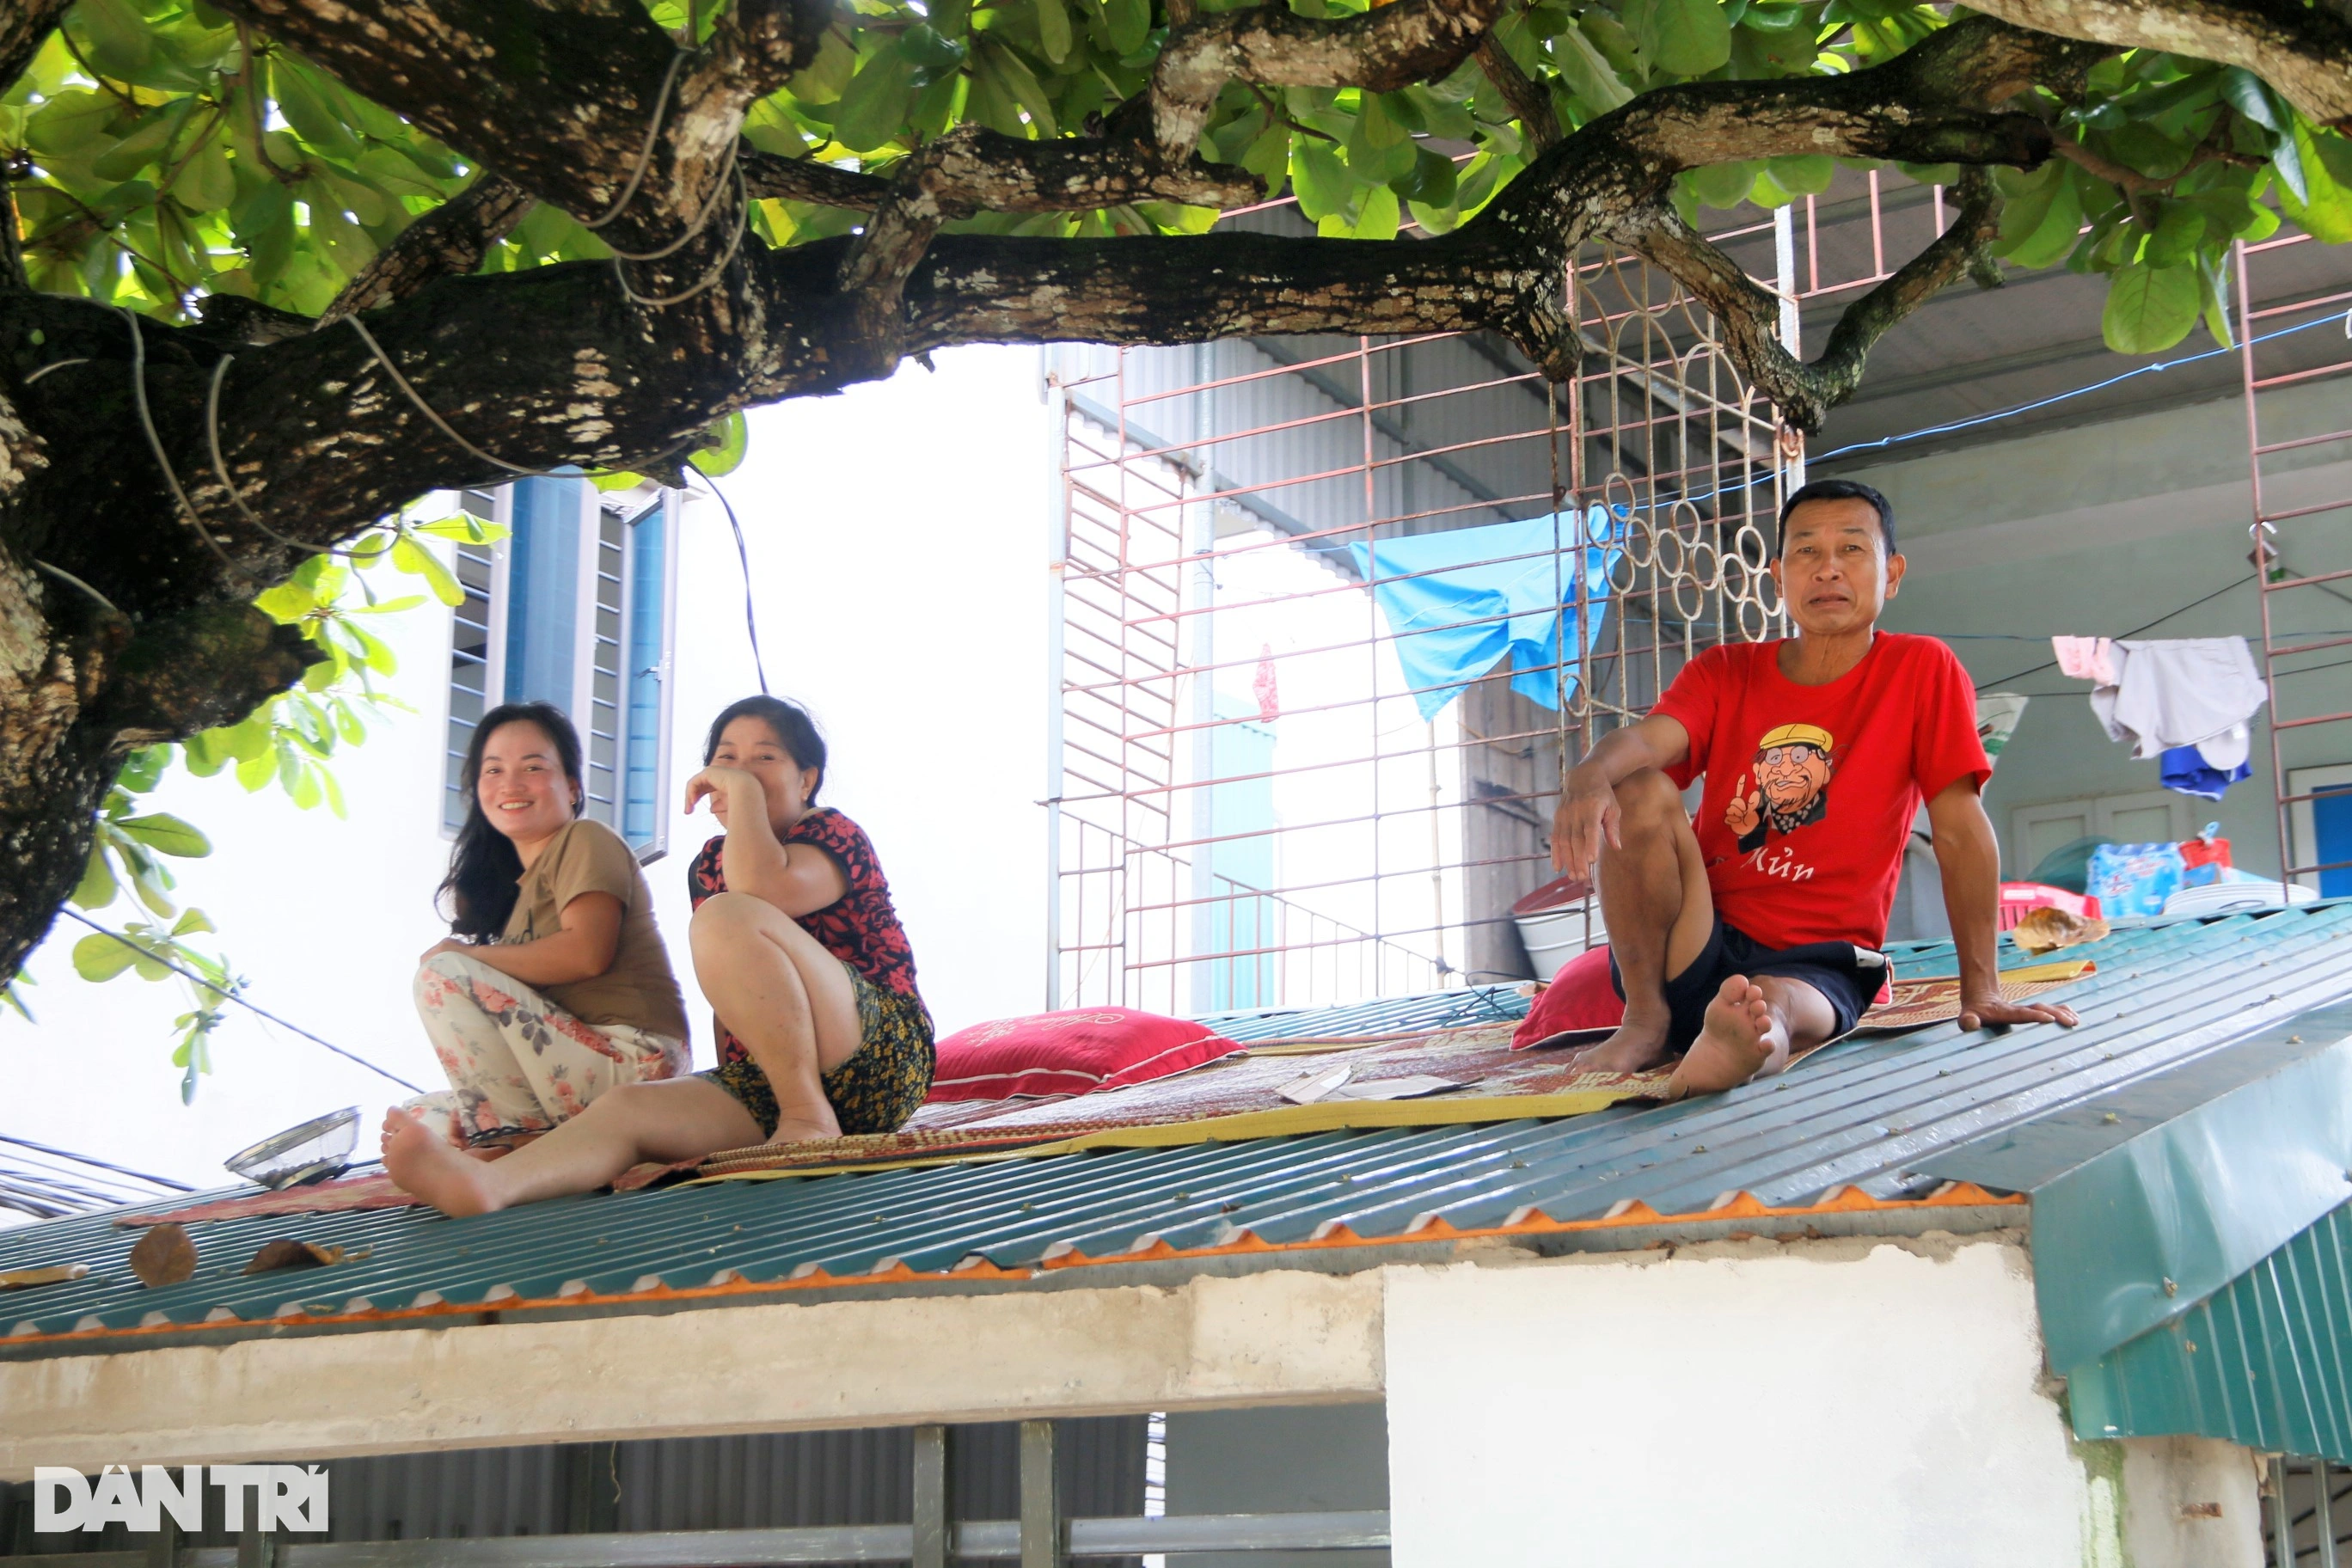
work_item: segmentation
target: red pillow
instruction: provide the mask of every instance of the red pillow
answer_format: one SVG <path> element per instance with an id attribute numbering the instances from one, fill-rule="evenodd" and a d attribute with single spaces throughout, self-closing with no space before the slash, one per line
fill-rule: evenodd
<path id="1" fill-rule="evenodd" d="M 939 1041 L 930 1102 L 1077 1094 L 1145 1082 L 1237 1053 L 1244 1048 L 1199 1023 L 1107 1005 L 972 1025 Z"/>
<path id="2" fill-rule="evenodd" d="M 1612 1031 L 1622 1022 L 1625 1003 L 1616 993 L 1612 981 L 1609 948 L 1604 945 L 1590 949 L 1563 964 L 1549 984 L 1537 995 L 1531 1011 L 1514 1032 L 1513 1048 L 1526 1048 L 1561 1033 Z"/>

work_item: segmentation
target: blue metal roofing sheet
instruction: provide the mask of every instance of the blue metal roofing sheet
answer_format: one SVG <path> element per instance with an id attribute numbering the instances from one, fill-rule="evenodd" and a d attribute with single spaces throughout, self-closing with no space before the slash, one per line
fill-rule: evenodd
<path id="1" fill-rule="evenodd" d="M 1640 1200 L 1664 1215 L 1697 1214 L 1728 1190 L 1799 1205 L 1850 1183 L 1882 1199 L 1917 1194 L 1937 1183 L 1922 1167 L 1937 1152 L 2231 1045 L 2296 1013 L 2352 995 L 2352 904 L 2325 906 L 2123 930 L 2085 952 L 2100 970 L 2064 993 L 2084 1022 L 1963 1037 L 1952 1025 L 1828 1047 L 1782 1078 L 1670 1106 L 1622 1106 L 1575 1120 L 1360 1132 L 687 1187 L 567 1199 L 458 1222 L 409 1210 L 209 1222 L 194 1228 L 205 1262 L 190 1281 L 149 1291 L 130 1278 L 122 1261 L 132 1238 L 100 1215 L 0 1231 L 0 1268 L 81 1260 L 97 1270 L 85 1280 L 0 1296 L 0 1324 L 19 1335 L 273 1318 L 285 1307 L 313 1315 L 670 1287 L 866 1274 L 892 1265 L 939 1271 L 972 1258 L 1024 1268 L 1071 1249 L 1098 1258 L 1160 1239 L 1178 1249 L 1226 1246 L 1245 1231 L 1275 1246 L 1306 1241 L 1335 1225 L 1369 1238 L 1398 1237 L 1423 1214 L 1465 1229 L 1497 1226 L 1526 1206 L 1564 1222 L 1601 1216 L 1622 1200 Z M 236 1272 L 264 1240 L 286 1235 L 348 1248 L 347 1261 L 323 1269 L 243 1277 Z M 1948 943 L 1897 950 L 1907 973 L 1950 972 Z M 1287 1016 L 1278 1036 L 1324 1033 L 1332 1020 Z"/>

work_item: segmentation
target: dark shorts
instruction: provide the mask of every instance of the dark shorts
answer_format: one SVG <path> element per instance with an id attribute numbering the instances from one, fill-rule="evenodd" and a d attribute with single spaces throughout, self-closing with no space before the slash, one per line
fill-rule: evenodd
<path id="1" fill-rule="evenodd" d="M 1832 1039 L 1852 1030 L 1892 973 L 1883 955 L 1847 942 L 1822 942 L 1780 950 L 1769 949 L 1717 916 L 1706 945 L 1686 969 L 1667 980 L 1664 988 L 1672 1016 L 1667 1043 L 1672 1052 L 1685 1051 L 1702 1031 L 1705 1011 L 1731 975 L 1769 975 L 1803 982 L 1824 996 L 1837 1017 Z M 1624 995 L 1623 982 L 1612 955 L 1612 983 L 1620 997 Z"/>
<path id="2" fill-rule="evenodd" d="M 899 993 L 877 986 L 849 968 L 859 1015 L 860 1046 L 846 1060 L 821 1076 L 821 1085 L 845 1135 L 894 1131 L 914 1114 L 929 1092 L 935 1063 L 933 1024 L 918 993 Z M 780 1106 L 766 1074 L 750 1059 L 727 1063 L 695 1075 L 718 1085 L 739 1100 L 760 1125 L 763 1137 L 772 1137 L 780 1117 Z"/>

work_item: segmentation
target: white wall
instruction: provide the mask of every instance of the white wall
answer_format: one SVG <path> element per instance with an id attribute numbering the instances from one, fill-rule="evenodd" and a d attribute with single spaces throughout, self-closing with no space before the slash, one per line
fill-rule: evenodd
<path id="1" fill-rule="evenodd" d="M 748 464 L 723 482 L 745 526 L 771 686 L 809 702 L 828 731 L 835 760 L 825 794 L 872 834 L 913 942 L 921 986 L 941 1028 L 1039 1007 L 1044 992 L 1044 585 L 1050 471 L 1036 351 L 975 347 L 940 353 L 936 374 L 910 366 L 890 382 L 754 413 Z M 408 999 L 415 956 L 446 932 L 430 906 L 448 850 L 437 826 L 450 620 L 433 605 L 381 623 L 403 658 L 391 689 L 416 710 L 386 718 L 336 769 L 351 803 L 349 821 L 295 810 L 278 792 L 248 796 L 229 778 L 171 777 L 153 802 L 202 826 L 217 847 L 211 859 L 175 863 L 184 900 L 207 910 L 256 1003 L 430 1088 L 441 1081 Z M 307 1116 L 352 1103 L 373 1112 L 405 1091 L 234 1008 L 214 1038 L 215 1072 L 183 1108 L 168 1024 L 184 1007 L 177 983 L 85 984 L 73 974 L 68 954 L 86 930 L 64 920 L 29 963 L 36 1026 L 0 1013 L 0 1058 L 12 1090 L 0 1103 L 0 1131 L 209 1185 L 224 1155 Z M 700 733 L 719 706 L 755 689 L 744 630 L 741 574 L 723 513 L 708 502 L 691 506 L 681 537 L 674 779 L 679 789 L 699 763 Z M 713 1047 L 685 948 L 685 867 L 713 825 L 701 816 L 672 820 L 670 856 L 647 869 L 667 941 L 690 997 L 698 1065 L 710 1065 Z M 134 918 L 121 902 L 100 917 L 113 924 Z"/>
<path id="2" fill-rule="evenodd" d="M 1046 552 L 1054 470 L 1036 350 L 980 347 L 939 353 L 936 374 L 908 363 L 890 381 L 756 412 L 747 464 L 721 481 L 748 536 L 761 637 L 771 689 L 807 704 L 825 732 L 832 759 L 820 799 L 855 818 L 873 839 L 916 955 L 919 984 L 941 1031 L 1045 1005 L 1045 875 Z M 674 776 L 679 790 L 698 767 L 709 717 L 755 686 L 733 538 L 718 506 L 694 505 L 682 541 Z M 685 865 L 717 826 L 706 813 L 671 822 L 671 857 L 648 872 L 694 1022 L 698 1065 L 710 1065 L 708 1018 L 687 963 Z"/>
<path id="3" fill-rule="evenodd" d="M 2062 1568 L 2084 1563 L 2093 1482 L 2074 1453 L 2059 1406 L 2041 1389 L 2042 1354 L 2024 1249 L 1991 1241 L 1951 1245 L 1941 1258 L 1894 1245 L 1854 1242 L 1705 1247 L 1664 1258 L 1612 1254 L 1549 1262 L 1388 1270 L 1385 1330 L 1394 1564 L 1403 1568 L 1479 1563 L 1633 1568 L 1656 1563 L 1738 1563 L 1742 1568 Z"/>

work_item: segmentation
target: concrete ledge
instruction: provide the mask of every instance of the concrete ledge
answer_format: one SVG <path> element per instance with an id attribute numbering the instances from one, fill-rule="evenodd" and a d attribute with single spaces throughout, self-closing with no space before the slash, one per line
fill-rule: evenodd
<path id="1" fill-rule="evenodd" d="M 215 1463 L 514 1445 L 1379 1399 L 1383 1391 L 1381 1275 L 1268 1271 L 1240 1278 L 1034 1293 L 751 1306 L 722 1311 L 394 1331 L 0 1363 L 0 1478 L 26 1479 L 34 1467 Z"/>

